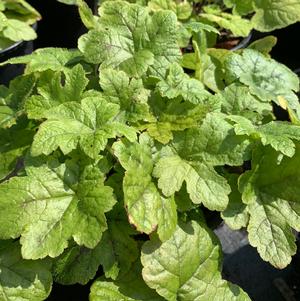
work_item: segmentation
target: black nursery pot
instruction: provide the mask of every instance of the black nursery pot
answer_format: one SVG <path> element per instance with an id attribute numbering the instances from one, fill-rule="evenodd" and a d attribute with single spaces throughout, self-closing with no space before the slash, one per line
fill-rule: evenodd
<path id="1" fill-rule="evenodd" d="M 272 49 L 271 54 L 272 58 L 286 65 L 293 70 L 299 67 L 300 65 L 299 52 L 300 54 L 300 45 L 297 39 L 299 35 L 300 31 L 300 22 L 299 22 L 282 29 L 276 30 L 268 34 L 271 34 L 277 37 L 278 41 L 274 48 Z"/>
<path id="2" fill-rule="evenodd" d="M 253 31 L 251 31 L 247 37 L 241 38 L 226 38 L 222 41 L 217 42 L 215 46 L 216 48 L 227 49 L 233 51 L 245 48 L 250 44 L 253 39 Z"/>
<path id="3" fill-rule="evenodd" d="M 33 50 L 33 41 L 30 41 L 26 42 L 20 41 L 1 51 L 0 52 L 0 63 L 1 63 L 11 58 L 27 54 L 30 54 Z M 10 81 L 11 80 L 17 76 L 22 74 L 25 66 L 17 64 L 19 65 L 7 65 L 0 67 L 0 84 L 8 85 Z"/>
<path id="4" fill-rule="evenodd" d="M 77 5 L 68 5 L 61 3 L 56 0 L 29 0 L 28 2 L 39 11 L 42 16 L 42 20 L 39 22 L 38 37 L 34 43 L 35 48 L 53 47 L 76 48 L 78 39 L 86 30 L 80 18 Z M 84 0 L 94 12 L 96 5 L 96 0 Z"/>
<path id="5" fill-rule="evenodd" d="M 252 40 L 253 36 L 253 32 L 251 31 L 249 35 L 241 40 L 236 46 L 230 49 L 231 50 L 233 51 L 246 48 L 250 43 Z"/>

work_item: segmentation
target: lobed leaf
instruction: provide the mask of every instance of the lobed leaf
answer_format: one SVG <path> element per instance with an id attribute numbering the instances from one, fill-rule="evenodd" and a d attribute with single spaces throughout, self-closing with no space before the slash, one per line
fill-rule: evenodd
<path id="1" fill-rule="evenodd" d="M 41 301 L 46 299 L 50 293 L 52 284 L 51 265 L 46 261 L 37 260 L 33 261 L 29 260 L 24 260 L 21 255 L 19 243 L 10 241 L 0 241 L 0 268 L 1 272 L 0 283 L 0 299 L 3 300 L 37 301 Z"/>
<path id="2" fill-rule="evenodd" d="M 132 141 L 136 139 L 136 131 L 132 128 L 115 120 L 119 112 L 119 106 L 115 104 L 109 103 L 103 98 L 91 97 L 87 97 L 80 102 L 70 102 L 60 105 L 46 113 L 47 120 L 40 126 L 38 131 L 34 138 L 31 150 L 32 156 L 37 156 L 43 154 L 48 155 L 59 147 L 64 154 L 68 154 L 79 146 L 86 154 L 92 158 L 96 158 L 99 154 L 106 146 L 108 139 L 123 135 Z"/>
<path id="3" fill-rule="evenodd" d="M 214 301 L 217 295 L 218 300 L 250 300 L 248 296 L 237 286 L 221 279 L 220 260 L 220 250 L 213 235 L 203 224 L 199 224 L 194 221 L 184 224 L 182 223 L 177 226 L 176 230 L 170 239 L 162 244 L 157 238 L 143 244 L 141 259 L 143 266 L 143 277 L 146 283 L 163 297 L 167 300 L 173 301 L 180 300 L 203 300 Z"/>
<path id="4" fill-rule="evenodd" d="M 118 68 L 124 71 L 130 76 L 135 77 L 139 77 L 148 72 L 151 76 L 162 77 L 163 78 L 170 63 L 178 60 L 180 55 L 176 37 L 176 18 L 175 14 L 169 11 L 161 11 L 155 12 L 150 16 L 147 9 L 135 4 L 129 4 L 123 1 L 108 1 L 101 6 L 100 11 L 99 26 L 97 30 L 92 30 L 79 39 L 79 48 L 89 62 L 96 64 L 101 63 L 101 69 L 112 68 Z"/>
<path id="5" fill-rule="evenodd" d="M 59 256 L 68 245 L 68 240 L 72 238 L 79 244 L 93 249 L 99 242 L 103 233 L 107 228 L 106 219 L 104 213 L 112 209 L 115 201 L 111 188 L 103 184 L 103 176 L 95 168 L 87 166 L 83 171 L 72 161 L 62 164 L 52 163 L 26 167 L 27 176 L 13 178 L 0 186 L 0 237 L 4 239 L 21 237 L 22 253 L 23 258 L 30 259 L 39 259 L 47 256 L 54 257 Z"/>
<path id="6" fill-rule="evenodd" d="M 298 231 L 300 222 L 299 199 L 299 182 L 300 178 L 298 166 L 300 158 L 299 144 L 296 144 L 295 155 L 291 158 L 283 157 L 274 150 L 269 147 L 258 147 L 253 155 L 252 167 L 251 171 L 246 172 L 239 180 L 239 188 L 242 193 L 243 202 L 247 204 L 247 210 L 250 216 L 248 227 L 249 237 L 249 241 L 252 246 L 256 247 L 262 259 L 269 262 L 277 268 L 285 268 L 291 261 L 291 256 L 296 253 L 295 237 L 292 231 L 292 228 Z"/>

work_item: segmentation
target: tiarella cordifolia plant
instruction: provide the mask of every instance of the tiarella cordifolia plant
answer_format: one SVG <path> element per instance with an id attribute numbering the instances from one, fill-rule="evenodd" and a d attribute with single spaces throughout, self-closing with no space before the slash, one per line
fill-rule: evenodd
<path id="1" fill-rule="evenodd" d="M 24 40 L 28 41 L 36 38 L 36 34 L 34 30 L 31 26 L 40 19 L 40 14 L 31 6 L 27 2 L 23 0 L 0 0 L 0 51 L 8 47 L 17 42 Z"/>
<path id="2" fill-rule="evenodd" d="M 189 43 L 191 36 L 200 33 L 206 35 L 208 45 L 212 47 L 216 44 L 228 47 L 235 46 L 238 42 L 237 37 L 247 37 L 253 29 L 263 32 L 269 32 L 275 29 L 282 28 L 294 23 L 300 20 L 300 1 L 288 0 L 243 0 L 198 0 L 194 1 L 190 0 L 128 0 L 128 2 L 133 2 L 147 7 L 153 12 L 163 10 L 171 10 L 177 15 L 177 33 L 179 45 L 185 48 Z M 61 0 L 71 2 L 74 4 L 80 2 L 76 0 Z M 232 43 L 228 43 L 229 39 L 233 39 Z M 221 32 L 221 37 L 217 34 Z M 224 40 L 225 43 L 219 43 Z"/>
<path id="3" fill-rule="evenodd" d="M 294 230 L 300 230 L 300 169 L 300 107 L 295 92 L 299 87 L 299 79 L 291 71 L 267 56 L 272 44 L 268 38 L 256 42 L 247 49 L 235 53 L 221 49 L 206 49 L 198 38 L 193 41 L 194 52 L 182 55 L 177 42 L 175 13 L 166 10 L 152 11 L 140 5 L 119 1 L 107 1 L 100 7 L 100 17 L 94 17 L 82 1 L 80 7 L 83 21 L 91 30 L 79 39 L 79 50 L 47 48 L 38 50 L 32 55 L 11 59 L 10 63 L 26 63 L 25 74 L 0 89 L 0 176 L 2 180 L 0 186 L 0 300 L 45 300 L 51 289 L 52 280 L 65 285 L 77 283 L 84 284 L 98 276 L 91 288 L 90 301 L 125 300 L 251 300 L 241 288 L 221 278 L 221 250 L 216 237 L 206 224 L 202 209 L 220 212 L 223 219 L 232 229 L 247 228 L 250 244 L 256 248 L 263 259 L 278 268 L 287 267 L 296 251 Z M 274 104 L 289 112 L 290 121 L 277 121 L 273 113 Z"/>

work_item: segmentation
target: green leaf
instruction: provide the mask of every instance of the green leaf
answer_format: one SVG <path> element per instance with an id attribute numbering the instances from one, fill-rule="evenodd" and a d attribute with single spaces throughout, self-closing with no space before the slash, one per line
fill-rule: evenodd
<path id="1" fill-rule="evenodd" d="M 220 97 L 221 103 L 222 112 L 227 114 L 231 114 L 243 116 L 255 122 L 256 122 L 262 119 L 264 115 L 268 115 L 271 114 L 273 109 L 271 103 L 262 102 L 256 97 L 251 94 L 249 88 L 243 85 L 238 84 L 234 83 L 225 88 L 220 94 L 215 97 Z"/>
<path id="2" fill-rule="evenodd" d="M 194 162 L 192 163 L 188 162 L 175 155 L 173 156 L 167 157 L 160 159 L 156 165 L 153 173 L 155 177 L 159 178 L 158 185 L 159 187 L 166 196 L 172 196 L 177 191 L 179 191 L 184 181 L 186 182 L 188 192 L 192 201 L 196 204 L 203 203 L 205 207 L 209 208 L 211 210 L 216 210 L 220 211 L 226 208 L 228 201 L 228 194 L 230 193 L 230 189 L 225 179 L 219 175 L 212 167 L 203 163 L 198 163 Z"/>
<path id="3" fill-rule="evenodd" d="M 103 184 L 103 176 L 97 168 L 88 166 L 81 170 L 77 163 L 71 161 L 60 165 L 54 161 L 47 164 L 26 167 L 27 176 L 14 178 L 0 185 L 0 237 L 5 239 L 14 238 L 21 236 L 22 256 L 27 259 L 36 259 L 48 256 L 53 257 L 59 256 L 68 245 L 68 241 L 73 237 L 77 244 L 92 248 L 98 244 L 104 231 L 107 227 L 104 213 L 111 210 L 115 202 L 111 188 Z"/>
<path id="4" fill-rule="evenodd" d="M 140 263 L 136 263 L 134 267 L 127 273 L 123 274 L 118 280 L 114 282 L 108 281 L 102 278 L 97 279 L 93 284 L 91 288 L 91 292 L 89 298 L 90 301 L 130 301 L 160 301 L 165 300 L 156 293 L 156 292 L 148 287 L 143 280 L 141 276 L 141 270 Z"/>
<path id="5" fill-rule="evenodd" d="M 270 145 L 276 150 L 287 156 L 292 157 L 295 153 L 295 145 L 293 140 L 300 141 L 300 126 L 291 124 L 287 122 L 279 122 L 281 121 L 274 122 L 270 122 L 266 124 L 257 127 L 252 124 L 249 120 L 244 118 L 240 116 L 231 116 L 230 119 L 236 122 L 235 128 L 235 132 L 239 135 L 246 135 L 251 136 L 254 138 L 260 138 L 263 145 Z"/>
<path id="6" fill-rule="evenodd" d="M 27 24 L 33 24 L 41 19 L 41 16 L 38 11 L 34 8 L 27 2 L 24 0 L 17 0 L 13 1 L 1 1 L 5 3 L 4 4 L 3 10 L 5 10 L 5 14 L 11 19 L 16 19 L 21 21 Z"/>
<path id="7" fill-rule="evenodd" d="M 241 55 L 235 53 L 229 56 L 226 61 L 226 67 L 227 77 L 229 81 L 238 80 L 248 86 L 249 86 L 251 93 L 257 96 L 263 101 L 267 102 L 272 100 L 278 103 L 278 99 L 282 97 L 286 99 L 290 106 L 292 108 L 300 112 L 298 100 L 293 91 L 299 91 L 299 77 L 285 66 L 273 60 L 266 57 L 262 54 L 252 49 L 245 49 Z"/>
<path id="8" fill-rule="evenodd" d="M 137 243 L 130 235 L 131 235 L 133 231 L 127 222 L 114 220 L 108 224 L 108 230 L 104 232 L 98 248 L 99 252 L 99 260 L 103 268 L 106 277 L 109 278 L 116 279 L 119 274 L 119 272 L 123 273 L 127 273 L 131 269 L 132 265 L 137 259 L 139 257 L 139 253 Z"/>
<path id="9" fill-rule="evenodd" d="M 101 63 L 101 70 L 109 67 L 118 68 L 124 71 L 130 76 L 139 77 L 148 71 L 150 75 L 164 77 L 167 68 L 169 64 L 179 59 L 180 51 L 177 45 L 176 28 L 176 18 L 175 14 L 169 11 L 161 11 L 155 12 L 150 16 L 147 9 L 135 4 L 130 4 L 124 1 L 108 1 L 103 3 L 100 9 L 99 29 L 90 31 L 79 39 L 79 48 L 85 56 L 88 61 L 97 64 Z"/>
<path id="10" fill-rule="evenodd" d="M 192 7 L 190 3 L 186 1 L 181 2 L 177 2 L 172 0 L 150 0 L 148 3 L 148 7 L 153 11 L 166 10 L 170 10 L 174 12 L 179 20 L 183 20 L 187 19 L 191 16 L 193 8 Z"/>
<path id="11" fill-rule="evenodd" d="M 116 142 L 113 146 L 114 153 L 119 159 L 121 164 L 126 170 L 125 176 L 123 181 L 124 201 L 127 210 L 130 223 L 136 226 L 137 230 L 149 234 L 156 230 L 161 240 L 166 240 L 171 236 L 176 226 L 177 220 L 176 203 L 175 205 L 174 197 L 164 197 L 157 188 L 151 177 L 153 166 L 150 147 L 144 144 Z"/>
<path id="12" fill-rule="evenodd" d="M 120 141 L 113 144 L 113 151 L 119 160 L 120 163 L 125 170 L 134 170 L 143 167 L 143 171 L 148 174 L 151 174 L 153 167 L 153 162 L 152 158 L 151 149 L 146 143 L 132 143 L 124 141 Z"/>
<path id="13" fill-rule="evenodd" d="M 149 117 L 149 106 L 147 102 L 151 91 L 144 88 L 143 83 L 141 79 L 130 79 L 125 72 L 121 71 L 117 71 L 112 69 L 106 69 L 101 71 L 100 76 L 100 84 L 106 98 L 111 102 L 118 104 L 120 107 L 120 111 L 122 111 L 124 115 L 125 120 L 133 122 L 146 119 Z"/>
<path id="14" fill-rule="evenodd" d="M 33 75 L 25 75 L 23 76 L 19 76 L 14 79 L 10 81 L 9 88 L 2 91 L 3 96 L 0 99 L 0 127 L 5 128 L 11 127 L 12 125 L 16 123 L 16 119 L 23 114 L 24 105 L 27 99 L 31 94 L 36 84 L 36 80 Z"/>
<path id="15" fill-rule="evenodd" d="M 177 39 L 178 45 L 180 48 L 184 48 L 188 46 L 190 42 L 190 39 L 192 35 L 190 31 L 185 27 L 183 23 L 178 22 L 177 25 Z"/>
<path id="16" fill-rule="evenodd" d="M 247 211 L 247 207 L 242 201 L 242 196 L 238 189 L 238 183 L 239 175 L 235 174 L 227 174 L 226 177 L 231 188 L 231 192 L 229 196 L 229 201 L 228 205 L 225 210 L 221 213 L 221 217 L 230 228 L 234 230 L 238 230 L 242 228 L 247 226 L 249 219 L 249 215 Z"/>
<path id="17" fill-rule="evenodd" d="M 41 301 L 46 299 L 50 293 L 52 284 L 52 277 L 49 262 L 38 260 L 34 261 L 28 260 L 24 260 L 21 255 L 19 243 L 10 241 L 0 241 L 0 268 L 1 272 L 0 283 L 0 299 L 3 300 L 36 301 Z"/>
<path id="18" fill-rule="evenodd" d="M 66 69 L 62 72 L 58 71 L 54 72 L 50 70 L 43 72 L 39 78 L 37 84 L 38 95 L 31 96 L 26 102 L 25 108 L 29 118 L 36 119 L 45 118 L 49 110 L 67 102 L 79 102 L 82 98 L 82 94 L 88 84 L 88 80 L 85 75 L 85 71 L 81 65 L 77 65 L 70 69 Z"/>
<path id="19" fill-rule="evenodd" d="M 203 23 L 194 21 L 190 21 L 192 22 L 189 22 L 184 25 L 185 27 L 186 28 L 196 33 L 199 32 L 203 31 L 212 32 L 218 34 L 220 34 L 220 32 L 214 27 L 208 24 Z"/>
<path id="20" fill-rule="evenodd" d="M 201 127 L 187 130 L 181 133 L 177 133 L 174 139 L 166 149 L 169 149 L 169 153 L 164 155 L 157 163 L 154 168 L 153 175 L 158 178 L 158 186 L 166 196 L 170 196 L 180 189 L 185 180 L 188 192 L 192 201 L 197 204 L 202 203 L 208 208 L 212 210 L 224 210 L 228 203 L 228 196 L 230 192 L 230 188 L 225 179 L 214 170 L 213 166 L 228 164 L 229 165 L 241 165 L 248 155 L 248 149 L 249 142 L 240 137 L 236 136 L 231 125 L 223 120 L 221 114 L 208 114 Z"/>
<path id="21" fill-rule="evenodd" d="M 234 14 L 243 15 L 247 15 L 253 11 L 253 5 L 254 1 L 252 0 L 242 0 L 244 1 L 236 0 L 224 0 L 224 4 L 229 8 L 233 8 L 233 12 Z"/>
<path id="22" fill-rule="evenodd" d="M 188 161 L 202 162 L 209 165 L 213 165 L 217 166 L 226 165 L 238 166 L 243 164 L 244 161 L 250 158 L 249 147 L 249 141 L 243 137 L 238 136 L 235 134 L 233 125 L 226 121 L 226 115 L 221 113 L 208 113 L 201 126 L 197 128 L 189 129 L 183 132 L 177 132 L 175 138 L 171 144 L 171 145 L 178 155 Z"/>
<path id="23" fill-rule="evenodd" d="M 14 42 L 23 41 L 21 40 L 29 41 L 35 39 L 37 36 L 35 30 L 29 25 L 21 21 L 13 19 L 7 19 L 5 22 L 5 26 L 3 30 L 1 32 L 5 38 L 7 38 Z"/>
<path id="24" fill-rule="evenodd" d="M 272 48 L 276 45 L 277 41 L 277 38 L 274 36 L 270 35 L 255 41 L 250 44 L 247 48 L 253 49 L 258 51 L 267 56 L 269 56 L 269 54 L 272 50 Z"/>
<path id="25" fill-rule="evenodd" d="M 249 35 L 252 28 L 252 24 L 251 23 L 248 19 L 244 19 L 240 16 L 227 13 L 223 12 L 217 12 L 213 14 L 211 13 L 201 13 L 201 18 L 205 18 L 204 19 L 217 24 L 222 28 L 224 28 L 230 30 L 234 36 L 243 37 L 245 37 Z"/>
<path id="26" fill-rule="evenodd" d="M 33 138 L 35 132 L 29 127 L 26 121 L 19 121 L 18 124 L 13 126 L 9 129 L 3 130 L 5 129 L 0 129 L 0 180 L 1 180 L 10 174 L 15 170 L 17 163 L 27 149 L 29 149 L 32 142 Z"/>
<path id="27" fill-rule="evenodd" d="M 197 44 L 194 41 L 193 46 L 195 53 L 190 53 L 184 54 L 181 63 L 183 67 L 188 69 L 195 70 L 195 78 L 199 80 L 206 86 L 213 91 L 217 92 L 224 89 L 224 79 L 223 62 L 226 57 L 231 51 L 224 49 L 219 49 L 211 48 L 204 52 L 206 53 L 201 52 Z"/>
<path id="28" fill-rule="evenodd" d="M 76 50 L 69 50 L 61 48 L 44 48 L 36 50 L 33 54 L 12 58 L 1 64 L 26 64 L 25 72 L 28 73 L 40 72 L 48 70 L 57 71 L 61 71 L 65 70 L 67 66 L 75 60 L 80 58 L 80 52 Z"/>
<path id="29" fill-rule="evenodd" d="M 149 234 L 153 232 L 157 229 L 157 233 L 162 241 L 168 239 L 172 233 L 176 225 L 177 219 L 176 205 L 173 197 L 164 197 L 156 187 L 152 180 L 151 176 L 147 174 L 140 168 L 136 170 L 126 172 L 123 183 L 124 197 L 124 201 L 127 208 L 130 223 L 134 224 L 139 232 L 140 231 Z"/>
<path id="30" fill-rule="evenodd" d="M 255 0 L 254 3 L 255 12 L 256 12 L 251 21 L 257 30 L 265 32 L 285 27 L 298 21 L 300 21 L 300 2 L 292 0 Z"/>
<path id="31" fill-rule="evenodd" d="M 95 28 L 97 25 L 97 17 L 93 15 L 93 11 L 89 8 L 88 4 L 83 0 L 77 0 L 77 4 L 79 8 L 79 11 L 80 17 L 84 25 L 89 29 Z"/>
<path id="32" fill-rule="evenodd" d="M 156 239 L 151 240 L 143 245 L 141 259 L 143 267 L 143 277 L 148 286 L 154 289 L 167 300 L 171 301 L 182 300 L 201 300 L 214 301 L 217 295 L 218 300 L 236 300 L 245 301 L 251 299 L 239 287 L 221 279 L 221 268 L 220 263 L 221 259 L 220 252 L 220 248 L 211 232 L 202 224 L 193 221 L 185 224 L 181 223 L 176 229 L 172 237 L 167 241 L 163 243 Z"/>
<path id="33" fill-rule="evenodd" d="M 203 103 L 211 94 L 205 89 L 203 84 L 199 81 L 195 79 L 189 77 L 177 63 L 173 63 L 169 68 L 169 72 L 166 79 L 159 82 L 157 86 L 162 96 L 171 99 L 180 96 L 186 101 L 188 101 L 194 104 Z"/>
<path id="34" fill-rule="evenodd" d="M 88 283 L 88 281 L 94 278 L 99 267 L 101 263 L 102 255 L 100 243 L 94 248 L 90 249 L 83 246 L 79 246 L 75 244 L 64 251 L 64 253 L 57 258 L 54 262 L 53 270 L 53 274 L 55 282 L 65 285 L 70 285 L 78 283 L 84 285 Z"/>
<path id="35" fill-rule="evenodd" d="M 132 141 L 136 138 L 135 130 L 115 120 L 119 112 L 119 106 L 108 102 L 102 98 L 92 97 L 88 97 L 79 102 L 69 102 L 61 105 L 51 110 L 46 114 L 47 120 L 40 126 L 38 131 L 34 138 L 31 150 L 32 155 L 36 156 L 42 154 L 48 155 L 59 147 L 64 154 L 68 154 L 79 146 L 86 154 L 92 158 L 97 158 L 99 154 L 105 147 L 109 138 L 113 138 L 117 136 L 125 136 Z"/>
<path id="36" fill-rule="evenodd" d="M 215 98 L 209 98 L 205 103 L 196 105 L 189 102 L 182 102 L 181 99 L 174 99 L 170 102 L 169 100 L 161 98 L 158 94 L 153 94 L 149 102 L 151 107 L 153 116 L 155 120 L 148 123 L 140 128 L 146 128 L 150 136 L 154 138 L 161 143 L 165 144 L 172 140 L 174 131 L 182 131 L 188 128 L 197 127 L 205 117 L 208 112 L 219 111 L 219 101 Z"/>
<path id="37" fill-rule="evenodd" d="M 7 105 L 3 104 L 0 101 L 0 128 L 3 128 L 12 126 L 16 121 L 15 111 Z"/>
<path id="38" fill-rule="evenodd" d="M 249 241 L 252 246 L 256 247 L 262 259 L 269 262 L 277 268 L 285 268 L 291 261 L 291 256 L 296 253 L 295 237 L 291 228 L 300 231 L 300 208 L 299 203 L 300 187 L 298 184 L 300 180 L 299 166 L 300 162 L 300 148 L 297 144 L 295 154 L 292 158 L 284 157 L 269 147 L 258 147 L 253 155 L 252 166 L 252 170 L 245 173 L 241 178 L 239 182 L 239 188 L 242 193 L 243 202 L 248 204 L 247 209 L 250 216 L 248 227 Z"/>

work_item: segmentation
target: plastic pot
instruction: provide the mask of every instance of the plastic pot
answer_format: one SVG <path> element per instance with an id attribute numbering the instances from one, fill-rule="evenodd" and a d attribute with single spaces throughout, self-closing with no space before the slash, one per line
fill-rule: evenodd
<path id="1" fill-rule="evenodd" d="M 249 45 L 253 37 L 253 32 L 251 31 L 249 35 L 241 40 L 238 45 L 237 45 L 234 47 L 229 50 L 232 50 L 233 51 L 245 48 Z"/>
<path id="2" fill-rule="evenodd" d="M 33 45 L 33 41 L 20 41 L 16 43 L 5 49 L 0 51 L 0 61 L 1 63 L 13 57 L 21 56 L 26 54 L 30 54 L 33 50 L 34 49 Z M 19 64 L 17 65 L 7 65 L 0 67 L 0 84 L 8 85 L 10 81 L 11 80 L 17 76 L 23 73 L 24 67 L 24 66 Z M 36 24 L 32 27 L 36 30 L 37 26 Z"/>
<path id="3" fill-rule="evenodd" d="M 249 35 L 247 37 L 238 39 L 240 38 L 229 39 L 221 42 L 217 42 L 216 46 L 214 47 L 218 48 L 221 48 L 231 50 L 233 51 L 245 48 L 249 45 L 253 37 L 253 32 L 251 31 Z"/>
<path id="4" fill-rule="evenodd" d="M 291 69 L 295 69 L 299 67 L 299 62 L 300 44 L 296 40 L 299 34 L 300 30 L 300 24 L 299 22 L 282 29 L 276 30 L 268 34 L 276 36 L 278 40 L 277 43 L 272 50 L 271 53 L 272 58 L 286 65 Z"/>

